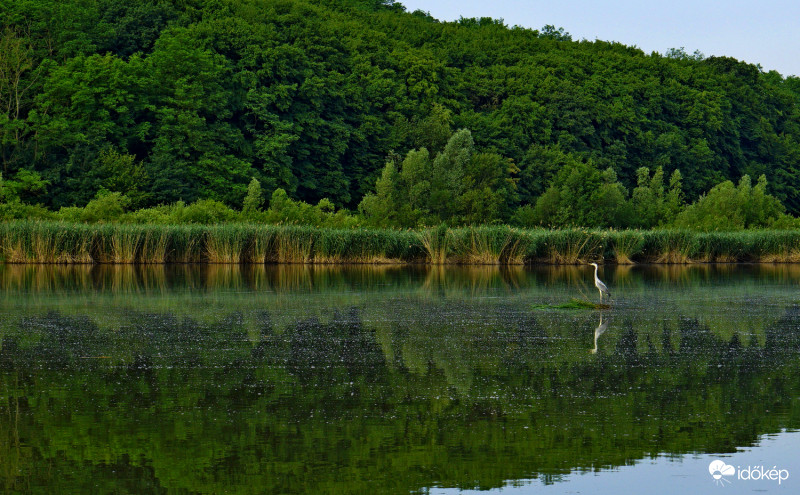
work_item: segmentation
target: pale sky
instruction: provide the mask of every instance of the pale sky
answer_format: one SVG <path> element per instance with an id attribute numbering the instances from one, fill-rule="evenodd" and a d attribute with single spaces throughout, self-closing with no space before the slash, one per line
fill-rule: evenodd
<path id="1" fill-rule="evenodd" d="M 645 53 L 658 52 L 663 54 L 670 48 L 684 47 L 689 55 L 697 49 L 706 56 L 729 56 L 749 63 L 760 64 L 765 71 L 775 70 L 785 76 L 800 75 L 800 0 L 691 0 L 678 0 L 654 2 L 643 0 L 616 0 L 610 1 L 588 0 L 399 0 L 410 12 L 422 9 L 441 21 L 454 21 L 461 17 L 490 17 L 504 20 L 506 25 L 538 29 L 547 24 L 562 27 L 577 41 L 581 39 L 615 41 L 642 49 Z"/>

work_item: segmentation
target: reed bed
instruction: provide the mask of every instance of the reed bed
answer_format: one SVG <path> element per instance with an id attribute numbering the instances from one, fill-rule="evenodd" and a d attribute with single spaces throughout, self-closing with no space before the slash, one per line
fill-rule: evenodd
<path id="1" fill-rule="evenodd" d="M 206 250 L 206 239 L 209 227 L 198 225 L 163 226 L 150 226 L 154 228 L 163 228 L 167 233 L 166 250 L 164 262 L 179 263 L 199 263 L 208 261 L 208 256 Z"/>
<path id="2" fill-rule="evenodd" d="M 725 233 L 713 232 L 698 235 L 697 242 L 698 242 L 696 260 L 694 261 L 705 262 L 730 263 L 740 261 L 759 261 L 761 257 L 754 243 L 758 239 L 751 232 L 731 233 Z"/>
<path id="3" fill-rule="evenodd" d="M 608 237 L 604 231 L 590 231 L 577 229 L 551 230 L 545 235 L 546 239 L 544 245 L 546 249 L 546 256 L 539 261 L 555 264 L 581 264 L 604 258 Z"/>
<path id="4" fill-rule="evenodd" d="M 638 230 L 533 229 L 529 230 L 500 226 L 449 228 L 443 226 L 418 230 L 372 229 L 335 229 L 290 225 L 223 224 L 217 225 L 159 225 L 79 224 L 52 222 L 17 221 L 0 224 L 0 255 L 5 263 L 99 264 L 219 263 L 223 264 L 268 263 L 334 264 L 339 263 L 400 263 L 514 265 L 535 263 L 580 264 L 595 261 L 623 264 L 644 263 L 679 264 L 713 262 L 800 262 L 800 231 L 697 232 L 673 230 L 642 231 Z"/>
<path id="5" fill-rule="evenodd" d="M 84 225 L 76 225 L 71 228 L 66 229 L 57 224 L 36 222 L 18 222 L 11 227 L 6 224 L 2 225 L 0 240 L 2 247 L 2 254 L 7 262 L 17 263 L 93 263 L 91 255 L 92 231 Z"/>
<path id="6" fill-rule="evenodd" d="M 329 229 L 319 230 L 314 246 L 314 263 L 352 263 L 389 264 L 413 261 L 421 257 L 422 253 L 417 244 L 417 237 L 409 231 L 366 229 L 336 230 Z"/>
<path id="7" fill-rule="evenodd" d="M 137 226 L 113 226 L 110 235 L 107 239 L 110 244 L 110 256 L 107 257 L 106 262 L 121 264 L 133 263 L 137 261 L 137 255 L 140 251 L 144 236 L 143 230 Z M 109 253 L 105 250 L 98 250 L 98 256 L 104 256 Z"/>
<path id="8" fill-rule="evenodd" d="M 760 261 L 765 262 L 792 263 L 800 262 L 800 234 L 796 231 L 772 231 L 769 235 L 761 236 L 757 236 L 750 233 L 752 249 Z"/>
<path id="9" fill-rule="evenodd" d="M 154 264 L 163 263 L 167 260 L 169 253 L 170 231 L 167 229 L 159 229 L 151 228 L 144 233 L 140 249 L 138 261 L 141 263 Z"/>
<path id="10" fill-rule="evenodd" d="M 615 260 L 617 264 L 626 265 L 634 264 L 634 259 L 640 255 L 645 243 L 644 233 L 638 230 L 627 230 L 625 231 L 611 231 L 609 234 L 609 248 L 611 251 L 610 255 Z"/>
<path id="11" fill-rule="evenodd" d="M 697 256 L 699 252 L 699 237 L 704 234 L 687 231 L 659 230 L 645 232 L 642 250 L 642 257 L 655 263 L 678 264 L 687 264 L 697 261 Z"/>
<path id="12" fill-rule="evenodd" d="M 457 260 L 462 263 L 483 265 L 500 264 L 503 252 L 509 242 L 509 232 L 487 227 L 478 227 L 474 228 L 458 229 L 450 231 L 449 242 L 452 246 L 452 253 Z"/>
<path id="13" fill-rule="evenodd" d="M 255 227 L 250 243 L 249 254 L 249 262 L 259 264 L 266 263 L 268 257 L 274 248 L 277 233 L 277 229 L 272 226 L 266 226 L 260 225 Z"/>
<path id="14" fill-rule="evenodd" d="M 446 262 L 456 262 L 475 265 L 513 265 L 524 264 L 529 247 L 533 244 L 533 237 L 526 235 L 526 232 L 520 229 L 501 227 L 480 226 L 449 230 L 447 241 L 448 252 L 450 256 L 445 258 Z M 439 253 L 440 257 L 445 253 Z"/>
<path id="15" fill-rule="evenodd" d="M 444 226 L 427 229 L 417 232 L 417 237 L 423 248 L 425 255 L 425 262 L 432 264 L 446 264 L 451 257 L 451 244 L 453 235 L 452 231 Z"/>
<path id="16" fill-rule="evenodd" d="M 245 262 L 249 262 L 251 257 L 251 249 L 255 233 L 253 225 L 229 224 L 219 226 L 208 232 L 205 238 L 205 250 L 208 263 L 239 264 Z"/>
<path id="17" fill-rule="evenodd" d="M 311 263 L 313 260 L 313 250 L 315 241 L 319 230 L 312 227 L 298 226 L 289 226 L 277 231 L 275 241 L 274 248 L 267 253 L 266 262 L 287 263 Z"/>

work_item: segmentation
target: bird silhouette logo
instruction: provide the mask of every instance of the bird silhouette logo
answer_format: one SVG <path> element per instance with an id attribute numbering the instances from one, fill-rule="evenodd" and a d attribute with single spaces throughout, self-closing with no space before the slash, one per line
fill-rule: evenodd
<path id="1" fill-rule="evenodd" d="M 718 459 L 713 461 L 709 465 L 709 472 L 714 480 L 714 483 L 719 486 L 723 486 L 727 483 L 732 483 L 724 477 L 729 476 L 734 476 L 737 470 L 731 465 L 726 464 L 724 461 Z"/>

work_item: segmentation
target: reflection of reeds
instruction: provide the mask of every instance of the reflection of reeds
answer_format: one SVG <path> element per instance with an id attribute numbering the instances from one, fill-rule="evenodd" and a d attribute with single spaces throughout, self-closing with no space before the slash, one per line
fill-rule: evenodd
<path id="1" fill-rule="evenodd" d="M 541 272 L 545 279 L 547 284 L 550 284 L 564 282 L 570 285 L 579 285 L 587 280 L 586 274 L 588 269 L 591 269 L 591 267 L 572 265 L 561 265 L 552 267 L 540 268 Z"/>
<path id="2" fill-rule="evenodd" d="M 520 285 L 520 280 L 524 275 L 522 267 L 509 267 L 485 265 L 462 268 L 454 268 L 441 265 L 434 265 L 425 268 L 426 272 L 425 280 L 421 288 L 423 293 L 433 293 L 438 297 L 441 291 L 459 294 L 465 290 L 477 294 L 483 293 L 492 288 L 498 288 L 511 289 Z"/>
<path id="3" fill-rule="evenodd" d="M 777 280 L 783 283 L 796 283 L 800 278 L 800 264 L 789 263 L 787 264 L 772 264 L 766 263 L 759 266 L 759 270 L 763 276 L 773 280 Z"/>
<path id="4" fill-rule="evenodd" d="M 569 287 L 569 297 L 579 295 L 596 302 L 597 292 L 592 283 L 592 267 L 581 265 L 538 266 L 534 267 L 487 265 L 462 267 L 441 265 L 358 265 L 284 264 L 280 265 L 190 264 L 139 264 L 59 265 L 0 264 L 0 292 L 6 302 L 26 300 L 38 304 L 39 295 L 57 293 L 60 299 L 72 301 L 75 294 L 109 294 L 123 297 L 124 306 L 137 307 L 138 296 L 170 306 L 170 299 L 189 296 L 183 289 L 208 291 L 221 290 L 220 296 L 233 298 L 244 289 L 261 294 L 301 292 L 326 292 L 347 299 L 371 290 L 385 291 L 392 294 L 407 294 L 411 292 L 434 298 L 452 295 L 457 298 L 466 293 L 494 298 L 528 298 L 531 293 L 547 295 L 550 287 Z M 796 285 L 800 277 L 800 264 L 735 265 L 695 263 L 687 265 L 603 265 L 599 274 L 615 295 L 642 289 L 642 280 L 662 281 L 669 286 L 696 287 L 700 292 L 708 281 L 742 279 L 758 285 Z M 86 303 L 81 295 L 81 305 Z"/>
<path id="5" fill-rule="evenodd" d="M 221 263 L 215 266 L 209 266 L 207 269 L 203 270 L 206 276 L 204 286 L 209 289 L 215 289 L 222 288 L 238 290 L 244 286 L 239 267 L 229 263 L 225 264 Z"/>
<path id="6" fill-rule="evenodd" d="M 286 266 L 268 267 L 266 274 L 270 287 L 279 292 L 289 292 L 299 290 L 308 290 L 314 285 L 312 282 L 313 278 L 312 267 L 305 265 L 297 266 Z"/>
<path id="7" fill-rule="evenodd" d="M 101 267 L 102 273 L 98 273 L 95 279 L 95 283 L 102 283 L 104 289 L 109 289 L 116 294 L 138 294 L 144 292 L 134 266 L 130 265 L 116 265 L 118 266 Z"/>
<path id="8" fill-rule="evenodd" d="M 0 403 L 0 477 L 5 493 L 11 493 L 19 489 L 18 482 L 21 476 L 29 474 L 23 466 L 28 466 L 31 462 L 32 449 L 21 442 L 19 429 L 20 419 L 20 402 L 19 374 L 14 372 L 13 389 L 8 389 L 11 382 L 7 374 L 2 393 L 4 398 Z"/>
<path id="9" fill-rule="evenodd" d="M 76 288 L 83 289 L 90 286 L 90 274 L 92 267 L 86 264 L 74 265 L 58 265 L 50 267 L 43 267 L 32 265 L 14 264 L 16 265 L 0 265 L 0 290 L 4 291 L 25 292 L 29 290 L 33 292 Z"/>

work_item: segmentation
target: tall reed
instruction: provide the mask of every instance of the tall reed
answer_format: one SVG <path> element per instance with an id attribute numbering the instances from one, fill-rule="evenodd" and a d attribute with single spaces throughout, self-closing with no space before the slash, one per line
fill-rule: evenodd
<path id="1" fill-rule="evenodd" d="M 499 264 L 501 254 L 507 242 L 507 235 L 498 229 L 490 227 L 470 227 L 468 228 L 454 229 L 450 231 L 450 240 L 451 254 L 450 261 L 468 264 Z"/>
<path id="2" fill-rule="evenodd" d="M 536 242 L 536 236 L 527 231 L 516 228 L 512 228 L 508 230 L 507 241 L 501 254 L 501 261 L 503 264 L 516 265 L 520 265 L 524 264 L 528 253 L 530 249 Z"/>
<path id="3" fill-rule="evenodd" d="M 313 260 L 313 252 L 314 244 L 319 232 L 317 228 L 302 226 L 284 226 L 277 231 L 273 250 L 267 254 L 266 262 L 289 263 L 311 263 Z"/>
<path id="4" fill-rule="evenodd" d="M 257 225 L 252 233 L 251 244 L 249 250 L 249 261 L 252 263 L 265 263 L 275 250 L 275 245 L 277 234 L 277 227 L 269 225 Z"/>
<path id="5" fill-rule="evenodd" d="M 536 229 L 529 230 L 500 226 L 449 228 L 443 226 L 418 230 L 370 229 L 336 229 L 291 225 L 224 224 L 212 225 L 80 224 L 32 221 L 0 222 L 0 255 L 5 263 L 115 263 L 119 264 L 188 263 L 391 263 L 410 262 L 514 265 L 528 263 L 577 264 L 600 259 L 613 260 L 620 264 L 639 262 L 666 263 L 717 262 L 800 262 L 800 231 L 693 232 L 676 230 L 629 231 L 571 229 L 556 230 Z"/>
<path id="6" fill-rule="evenodd" d="M 644 232 L 644 243 L 642 249 L 643 254 L 650 260 L 656 263 L 683 264 L 695 262 L 693 258 L 698 254 L 699 244 L 699 234 L 694 232 L 687 231 L 665 230 L 657 230 Z"/>
<path id="7" fill-rule="evenodd" d="M 206 249 L 207 261 L 210 263 L 220 263 L 233 264 L 250 261 L 250 251 L 254 235 L 254 227 L 250 225 L 232 224 L 221 224 L 209 229 L 206 235 Z"/>
<path id="8" fill-rule="evenodd" d="M 764 231 L 758 235 L 754 232 L 750 233 L 752 237 L 751 243 L 753 252 L 756 253 L 760 261 L 767 262 L 782 263 L 795 263 L 800 262 L 800 231 Z"/>
<path id="9" fill-rule="evenodd" d="M 709 232 L 696 235 L 697 241 L 697 252 L 695 261 L 704 262 L 710 262 L 727 263 L 741 261 L 758 261 L 760 257 L 755 250 L 754 241 L 758 238 L 751 232 Z"/>
<path id="10" fill-rule="evenodd" d="M 7 263 L 92 263 L 91 255 L 92 233 L 86 226 L 81 224 L 65 226 L 50 222 L 25 221 L 21 222 L 11 222 L 0 224 L 0 252 Z"/>
<path id="11" fill-rule="evenodd" d="M 316 263 L 339 263 L 347 261 L 358 263 L 364 262 L 363 253 L 358 247 L 366 248 L 365 243 L 369 244 L 370 238 L 363 236 L 358 236 L 358 240 L 354 242 L 354 235 L 349 232 L 325 230 L 320 231 L 315 243 L 313 261 Z"/>
<path id="12" fill-rule="evenodd" d="M 580 264 L 592 259 L 602 258 L 605 251 L 605 236 L 598 232 L 578 229 L 568 229 L 562 230 L 550 231 L 546 239 L 547 261 L 553 264 Z"/>
<path id="13" fill-rule="evenodd" d="M 398 263 L 410 260 L 409 251 L 414 238 L 406 232 L 388 229 L 384 230 L 366 229 L 339 230 L 334 229 L 320 229 L 319 235 L 314 246 L 314 262 L 319 263 Z"/>
<path id="14" fill-rule="evenodd" d="M 522 234 L 520 230 L 502 226 L 479 226 L 450 230 L 450 249 L 448 261 L 467 264 L 522 264 L 531 239 Z"/>
<path id="15" fill-rule="evenodd" d="M 145 229 L 140 248 L 139 256 L 137 261 L 140 263 L 153 264 L 163 263 L 167 262 L 170 245 L 170 241 L 175 229 L 174 227 L 159 228 L 151 225 Z"/>
<path id="16" fill-rule="evenodd" d="M 145 235 L 144 230 L 141 226 L 126 225 L 124 226 L 114 226 L 111 238 L 111 261 L 114 263 L 135 263 Z"/>
<path id="17" fill-rule="evenodd" d="M 609 234 L 609 247 L 611 251 L 611 255 L 616 263 L 621 264 L 634 264 L 633 258 L 641 253 L 645 243 L 645 239 L 643 233 L 638 230 L 626 230 L 624 231 L 611 231 Z"/>
<path id="18" fill-rule="evenodd" d="M 167 227 L 170 231 L 167 253 L 167 262 L 180 263 L 193 263 L 208 262 L 208 257 L 206 250 L 206 240 L 208 232 L 208 227 L 200 225 L 176 225 Z"/>
<path id="19" fill-rule="evenodd" d="M 134 263 L 144 235 L 144 227 L 137 225 L 125 225 L 97 224 L 93 231 L 92 260 L 97 263 Z"/>
<path id="20" fill-rule="evenodd" d="M 447 263 L 453 236 L 452 231 L 441 224 L 439 227 L 425 229 L 417 232 L 419 241 L 423 247 L 426 257 L 426 261 L 432 264 L 442 264 Z"/>

